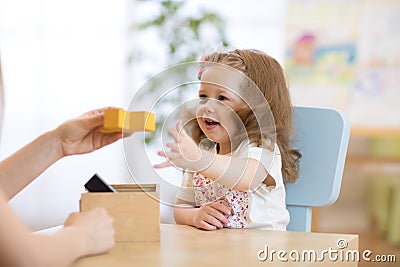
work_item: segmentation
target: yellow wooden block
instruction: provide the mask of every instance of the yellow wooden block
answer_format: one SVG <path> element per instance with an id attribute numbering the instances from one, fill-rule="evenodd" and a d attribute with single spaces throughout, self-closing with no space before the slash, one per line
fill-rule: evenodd
<path id="1" fill-rule="evenodd" d="M 129 127 L 129 131 L 135 132 L 136 131 L 148 131 L 152 132 L 155 131 L 155 117 L 154 113 L 146 112 L 129 112 L 128 114 L 129 124 L 128 122 Z"/>
<path id="2" fill-rule="evenodd" d="M 103 127 L 101 128 L 101 132 L 106 133 L 110 133 L 119 132 L 123 131 L 128 133 L 138 131 L 155 131 L 155 117 L 154 113 L 142 111 L 134 112 L 127 112 L 122 109 L 111 109 L 105 111 Z"/>
<path id="3" fill-rule="evenodd" d="M 126 114 L 126 111 L 122 109 L 110 109 L 105 111 L 104 118 L 103 127 L 101 128 L 101 132 L 107 133 L 120 132 L 124 129 L 124 122 Z"/>
<path id="4" fill-rule="evenodd" d="M 147 241 L 160 241 L 160 217 L 159 190 L 159 185 L 155 184 L 115 184 L 111 186 L 117 191 L 115 192 L 94 192 L 96 193 L 86 192 L 81 194 L 80 205 L 80 211 L 86 211 L 98 207 L 104 208 L 112 216 L 114 220 L 113 224 L 115 229 L 115 241 L 120 242 Z"/>

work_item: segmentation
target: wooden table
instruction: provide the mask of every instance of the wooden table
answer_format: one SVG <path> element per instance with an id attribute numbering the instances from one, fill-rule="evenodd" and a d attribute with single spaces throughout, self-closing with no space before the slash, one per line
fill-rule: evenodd
<path id="1" fill-rule="evenodd" d="M 357 266 L 357 261 L 331 261 L 328 254 L 325 255 L 325 260 L 321 262 L 308 261 L 306 255 L 306 261 L 295 262 L 288 257 L 290 252 L 294 258 L 296 249 L 300 254 L 306 251 L 315 250 L 317 257 L 321 257 L 322 251 L 331 249 L 344 252 L 358 249 L 358 235 L 314 233 L 282 232 L 247 229 L 222 229 L 214 231 L 204 231 L 188 226 L 161 224 L 161 242 L 120 242 L 107 254 L 83 258 L 76 262 L 72 267 L 94 267 L 151 266 L 192 267 L 219 266 L 223 267 L 238 266 L 242 267 L 253 266 L 308 266 L 312 265 L 327 266 Z M 272 250 L 278 251 L 283 250 L 287 252 L 286 256 L 282 254 L 281 258 L 287 258 L 287 263 L 278 259 L 278 252 L 272 253 Z M 348 244 L 344 250 L 339 249 L 337 243 L 339 239 Z M 273 258 L 268 257 L 265 261 L 259 260 L 266 256 L 261 250 L 265 251 L 267 247 L 269 257 L 273 253 Z"/>

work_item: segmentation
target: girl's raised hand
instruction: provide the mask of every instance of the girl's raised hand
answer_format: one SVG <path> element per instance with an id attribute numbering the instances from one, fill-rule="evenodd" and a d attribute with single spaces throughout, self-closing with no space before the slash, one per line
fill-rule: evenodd
<path id="1" fill-rule="evenodd" d="M 164 162 L 159 164 L 154 165 L 154 168 L 163 168 L 168 167 L 173 165 L 184 169 L 188 168 L 192 169 L 196 169 L 202 159 L 203 152 L 190 136 L 186 133 L 182 126 L 182 122 L 178 121 L 175 128 L 168 129 L 169 135 L 173 138 L 174 142 L 170 143 L 167 143 L 167 147 L 171 150 L 167 152 L 163 151 L 158 151 L 158 155 L 160 155 L 168 160 Z"/>

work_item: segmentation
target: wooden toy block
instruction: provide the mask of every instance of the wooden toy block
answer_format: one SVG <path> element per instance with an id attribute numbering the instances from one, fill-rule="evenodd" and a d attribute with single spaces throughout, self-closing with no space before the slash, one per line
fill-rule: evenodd
<path id="1" fill-rule="evenodd" d="M 107 133 L 120 132 L 124 129 L 124 122 L 126 114 L 126 111 L 121 109 L 110 109 L 105 111 L 104 118 L 103 127 L 101 128 L 101 132 Z"/>
<path id="2" fill-rule="evenodd" d="M 124 132 L 147 131 L 155 131 L 155 117 L 154 113 L 142 111 L 132 112 L 127 112 L 121 109 L 111 109 L 105 111 L 103 127 L 101 128 L 101 132 L 105 133 Z"/>
<path id="3" fill-rule="evenodd" d="M 132 132 L 139 131 L 148 131 L 152 132 L 155 131 L 155 117 L 154 113 L 146 112 L 129 112 L 129 117 L 128 115 L 129 123 L 129 131 L 134 131 Z"/>
<path id="4" fill-rule="evenodd" d="M 131 242 L 140 241 L 160 241 L 160 214 L 159 193 L 159 185 L 155 184 L 118 184 L 112 186 L 117 192 L 98 193 L 86 192 L 81 194 L 80 205 L 80 211 L 86 211 L 98 207 L 104 207 L 114 220 L 115 236 L 116 242 L 123 242 L 127 241 Z"/>

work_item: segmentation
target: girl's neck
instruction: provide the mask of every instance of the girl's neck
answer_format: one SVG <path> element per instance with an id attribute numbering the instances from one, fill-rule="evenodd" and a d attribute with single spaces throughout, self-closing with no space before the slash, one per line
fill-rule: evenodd
<path id="1" fill-rule="evenodd" d="M 231 144 L 229 143 L 226 144 L 218 143 L 218 154 L 223 155 L 225 155 L 231 153 Z"/>

